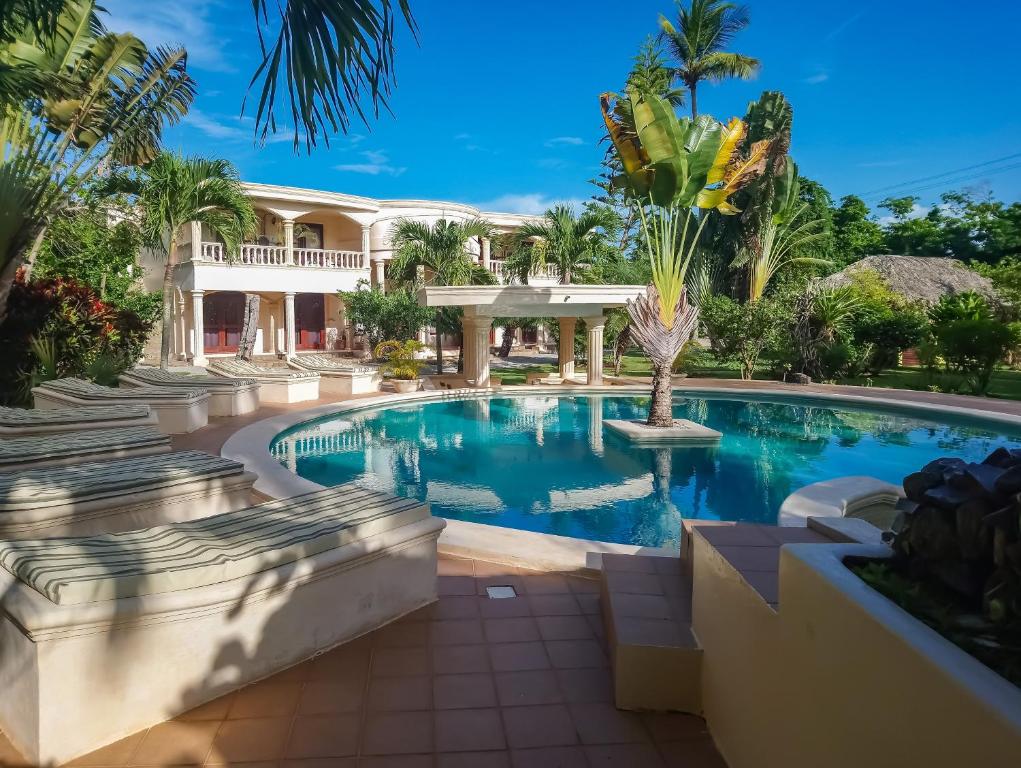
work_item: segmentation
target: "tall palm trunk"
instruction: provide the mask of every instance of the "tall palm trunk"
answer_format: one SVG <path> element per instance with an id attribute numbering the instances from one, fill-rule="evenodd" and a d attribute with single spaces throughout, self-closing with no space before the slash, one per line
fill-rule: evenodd
<path id="1" fill-rule="evenodd" d="M 177 261 L 176 237 L 171 236 L 162 287 L 162 315 L 160 365 L 161 369 L 169 370 L 170 342 L 173 322 L 174 272 Z"/>
<path id="2" fill-rule="evenodd" d="M 437 375 L 443 375 L 443 360 L 442 335 L 439 327 L 436 327 L 435 340 L 435 346 L 437 362 Z"/>
<path id="3" fill-rule="evenodd" d="M 691 103 L 691 114 L 693 121 L 697 116 L 697 82 L 690 84 L 689 88 Z"/>
<path id="4" fill-rule="evenodd" d="M 673 426 L 671 364 L 655 364 L 654 369 L 652 398 L 647 422 L 647 426 L 662 427 L 668 427 Z"/>
<path id="5" fill-rule="evenodd" d="M 632 343 L 632 337 L 630 324 L 627 324 L 619 332 L 614 347 L 613 359 L 614 375 L 619 377 L 623 356 Z"/>

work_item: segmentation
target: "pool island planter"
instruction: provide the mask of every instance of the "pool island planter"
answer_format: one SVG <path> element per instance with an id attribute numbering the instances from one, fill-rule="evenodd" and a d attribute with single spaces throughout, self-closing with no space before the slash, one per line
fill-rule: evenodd
<path id="1" fill-rule="evenodd" d="M 716 430 L 686 419 L 674 419 L 671 427 L 652 426 L 641 420 L 608 419 L 604 421 L 605 428 L 634 443 L 659 445 L 668 444 L 679 446 L 709 446 L 718 445 L 723 434 Z"/>
<path id="2" fill-rule="evenodd" d="M 694 569 L 693 628 L 703 648 L 703 706 L 717 745 L 731 768 L 817 766 L 856 768 L 865 765 L 919 765 L 954 768 L 964 765 L 1011 765 L 1021 753 L 1021 690 L 871 588 L 843 563 L 849 557 L 882 558 L 890 553 L 886 548 L 859 544 L 793 544 L 781 548 L 778 606 L 767 605 L 743 577 L 696 532 Z"/>

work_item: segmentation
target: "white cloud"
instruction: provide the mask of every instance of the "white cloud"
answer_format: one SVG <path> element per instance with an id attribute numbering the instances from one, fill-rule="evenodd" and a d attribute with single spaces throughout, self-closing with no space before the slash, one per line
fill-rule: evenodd
<path id="1" fill-rule="evenodd" d="M 556 170 L 563 169 L 569 165 L 567 161 L 561 158 L 542 158 L 538 160 L 537 164 L 540 168 Z"/>
<path id="2" fill-rule="evenodd" d="M 574 136 L 562 136 L 549 139 L 544 143 L 544 147 L 552 147 L 564 145 L 580 145 L 584 144 L 584 140 L 582 138 Z"/>
<path id="3" fill-rule="evenodd" d="M 158 45 L 176 46 L 182 45 L 187 49 L 189 66 L 208 70 L 229 72 L 235 69 L 224 54 L 232 48 L 229 39 L 224 37 L 222 29 L 214 29 L 210 16 L 213 8 L 221 3 L 216 0 L 177 0 L 173 3 L 140 2 L 136 0 L 103 0 L 101 5 L 110 13 L 102 18 L 106 26 L 113 32 L 131 32 L 151 47 Z M 245 44 L 256 45 L 253 32 L 245 35 Z"/>
<path id="4" fill-rule="evenodd" d="M 408 168 L 391 165 L 387 152 L 374 150 L 368 150 L 359 153 L 366 162 L 342 164 L 334 167 L 338 171 L 376 176 L 380 175 L 401 176 Z"/>
<path id="5" fill-rule="evenodd" d="M 254 140 L 254 134 L 242 127 L 240 118 L 235 118 L 224 120 L 209 115 L 193 107 L 184 119 L 184 123 L 212 138 L 223 140 L 240 140 L 245 139 Z"/>
<path id="6" fill-rule="evenodd" d="M 455 140 L 462 141 L 467 140 L 472 138 L 472 134 L 464 132 L 455 135 L 454 138 Z"/>
<path id="7" fill-rule="evenodd" d="M 825 72 L 819 72 L 808 77 L 804 78 L 803 82 L 807 84 L 814 85 L 820 84 L 827 81 L 829 78 L 829 74 Z"/>
<path id="8" fill-rule="evenodd" d="M 911 211 L 906 217 L 908 220 L 921 218 L 927 215 L 932 208 L 928 206 L 922 206 L 915 202 Z M 880 225 L 885 226 L 895 222 L 898 219 L 892 215 L 889 215 L 880 217 L 878 221 Z"/>
<path id="9" fill-rule="evenodd" d="M 576 211 L 580 211 L 587 199 L 577 198 L 558 199 L 539 193 L 526 193 L 524 194 L 505 194 L 495 198 L 475 203 L 478 208 L 485 211 L 534 215 L 540 215 L 556 204 L 566 204 L 572 206 Z"/>

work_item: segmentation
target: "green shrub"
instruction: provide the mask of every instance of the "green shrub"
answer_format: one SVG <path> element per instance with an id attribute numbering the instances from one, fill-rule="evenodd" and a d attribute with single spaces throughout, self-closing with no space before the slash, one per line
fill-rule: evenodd
<path id="1" fill-rule="evenodd" d="M 1021 337 L 1017 326 L 990 319 L 971 318 L 954 320 L 935 327 L 934 331 L 939 353 L 945 360 L 948 370 L 963 375 L 974 393 L 982 395 L 986 394 L 995 367 L 1001 362 L 1018 346 Z"/>
<path id="2" fill-rule="evenodd" d="M 395 379 L 406 380 L 416 380 L 424 363 L 415 357 L 415 353 L 421 351 L 424 347 L 417 339 L 411 339 L 404 341 L 391 340 L 382 342 L 375 347 L 374 352 L 375 357 L 384 361 L 382 368 L 383 373 Z"/>
<path id="3" fill-rule="evenodd" d="M 791 320 L 791 310 L 787 303 L 779 299 L 769 297 L 741 304 L 725 296 L 714 296 L 705 300 L 700 308 L 700 319 L 709 337 L 713 353 L 721 362 L 736 362 L 740 365 L 742 379 L 751 379 L 760 357 L 769 351 L 780 349 L 788 343 Z"/>
<path id="4" fill-rule="evenodd" d="M 369 290 L 356 290 L 339 294 L 345 304 L 347 315 L 352 323 L 362 328 L 370 343 L 370 348 L 374 348 L 385 339 L 409 338 L 415 336 L 421 328 L 432 323 L 435 315 L 432 309 L 420 306 L 414 294 L 410 290 L 400 289 L 385 293 L 376 288 Z"/>
<path id="5" fill-rule="evenodd" d="M 963 292 L 959 294 L 942 296 L 937 304 L 928 311 L 929 318 L 934 325 L 944 325 L 957 320 L 993 320 L 993 310 L 984 296 L 974 292 Z"/>

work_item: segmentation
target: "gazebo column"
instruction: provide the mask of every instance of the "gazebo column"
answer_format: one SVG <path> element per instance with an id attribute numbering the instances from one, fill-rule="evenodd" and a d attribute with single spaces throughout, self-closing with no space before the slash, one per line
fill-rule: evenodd
<path id="1" fill-rule="evenodd" d="M 587 333 L 587 385 L 601 385 L 603 381 L 603 354 L 605 317 L 602 315 L 585 318 Z"/>
<path id="2" fill-rule="evenodd" d="M 492 326 L 492 317 L 465 315 L 462 319 L 463 336 L 465 347 L 464 363 L 465 371 L 465 378 L 473 382 L 476 387 L 489 387 L 490 374 L 489 353 L 489 337 Z"/>
<path id="3" fill-rule="evenodd" d="M 573 377 L 575 364 L 574 353 L 574 338 L 577 319 L 572 317 L 561 317 L 559 321 L 559 347 L 558 354 L 559 376 L 562 380 Z"/>
<path id="4" fill-rule="evenodd" d="M 200 366 L 206 365 L 207 361 L 204 351 L 204 327 L 203 304 L 204 291 L 199 290 L 191 291 L 192 300 L 193 322 L 193 350 L 192 361 L 193 365 Z"/>
<path id="5" fill-rule="evenodd" d="M 289 358 L 294 356 L 296 352 L 295 345 L 295 293 L 285 293 L 285 356 Z"/>

